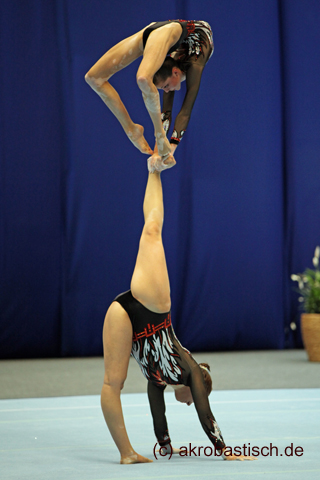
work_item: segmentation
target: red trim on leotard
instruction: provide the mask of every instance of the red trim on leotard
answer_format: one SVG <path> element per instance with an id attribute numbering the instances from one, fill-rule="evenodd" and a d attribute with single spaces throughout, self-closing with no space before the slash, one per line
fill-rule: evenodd
<path id="1" fill-rule="evenodd" d="M 157 331 L 163 329 L 161 328 L 166 328 L 166 329 L 171 326 L 171 317 L 170 313 L 168 313 L 167 318 L 160 324 L 156 326 L 148 324 L 147 325 L 141 333 L 138 333 L 134 332 L 133 335 L 133 341 L 137 341 L 137 340 L 145 337 L 149 337 L 155 334 Z"/>

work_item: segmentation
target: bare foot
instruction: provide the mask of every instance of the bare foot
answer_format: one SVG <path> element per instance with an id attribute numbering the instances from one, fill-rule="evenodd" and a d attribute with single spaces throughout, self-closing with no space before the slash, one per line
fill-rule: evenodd
<path id="1" fill-rule="evenodd" d="M 144 131 L 144 129 L 141 125 L 137 124 L 134 124 L 133 128 L 126 132 L 129 139 L 140 152 L 145 154 L 152 155 L 153 152 L 143 135 Z"/>
<path id="2" fill-rule="evenodd" d="M 171 168 L 176 165 L 176 162 L 173 156 L 171 155 L 170 155 L 166 158 L 164 160 L 162 156 L 162 160 L 161 165 L 162 170 Z M 160 169 L 159 171 L 161 171 Z"/>
<path id="3" fill-rule="evenodd" d="M 120 464 L 127 464 L 146 463 L 151 463 L 154 461 L 140 455 L 136 453 L 124 457 L 121 457 Z"/>
<path id="4" fill-rule="evenodd" d="M 160 172 L 169 168 L 171 168 L 177 163 L 172 155 L 161 157 L 157 154 L 153 154 L 152 156 L 148 158 L 148 169 L 150 173 L 154 173 L 155 171 Z"/>

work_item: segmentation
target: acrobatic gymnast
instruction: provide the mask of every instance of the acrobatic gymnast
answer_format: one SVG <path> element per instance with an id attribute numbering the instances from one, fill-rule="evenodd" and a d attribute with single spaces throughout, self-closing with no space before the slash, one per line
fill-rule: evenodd
<path id="1" fill-rule="evenodd" d="M 189 405 L 194 402 L 202 427 L 215 448 L 224 451 L 225 444 L 217 423 L 211 411 L 208 399 L 212 383 L 206 364 L 198 365 L 189 352 L 181 346 L 173 330 L 170 311 L 171 307 L 170 288 L 162 237 L 162 229 L 164 213 L 160 172 L 149 173 L 143 207 L 145 221 L 140 241 L 138 253 L 129 291 L 121 294 L 113 301 L 106 314 L 103 331 L 105 373 L 101 396 L 101 406 L 107 425 L 120 453 L 120 463 L 125 464 L 151 462 L 151 460 L 138 454 L 131 445 L 125 428 L 120 397 L 120 393 L 126 379 L 130 353 L 134 356 L 148 382 L 148 395 L 157 441 L 161 447 L 171 451 L 171 440 L 169 435 L 165 413 L 164 391 L 167 385 L 174 387 L 176 400 Z M 252 459 L 252 457 L 226 455 L 223 455 L 226 460 L 237 460 Z M 171 453 L 179 453 L 179 449 L 173 449 Z"/>
<path id="2" fill-rule="evenodd" d="M 154 126 L 156 145 L 154 151 L 162 157 L 162 163 L 169 153 L 173 155 L 177 146 L 185 133 L 199 88 L 203 70 L 213 51 L 213 44 L 211 26 L 205 21 L 193 21 L 173 20 L 153 23 L 117 44 L 104 54 L 85 76 L 85 80 L 102 99 L 119 121 L 131 142 L 143 153 L 152 154 L 153 152 L 144 137 L 144 128 L 132 121 L 116 90 L 109 84 L 109 79 L 117 72 L 126 67 L 139 57 L 143 57 L 137 72 L 137 83 L 142 92 L 143 99 Z M 180 90 L 181 82 L 186 80 L 186 93 L 182 107 L 176 118 L 173 132 L 170 143 L 166 136 L 170 126 L 172 109 L 175 90 Z M 157 89 L 164 89 L 162 115 L 160 105 L 160 97 Z M 167 168 L 175 164 L 174 157 L 171 163 L 167 163 Z M 155 162 L 156 158 L 151 161 Z"/>

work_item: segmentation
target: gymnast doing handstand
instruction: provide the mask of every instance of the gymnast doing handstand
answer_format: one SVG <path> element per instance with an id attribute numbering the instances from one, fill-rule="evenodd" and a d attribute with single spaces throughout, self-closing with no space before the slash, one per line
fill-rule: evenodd
<path id="1" fill-rule="evenodd" d="M 181 345 L 174 332 L 171 321 L 171 307 L 170 286 L 162 238 L 162 231 L 164 212 L 162 186 L 159 172 L 149 173 L 143 205 L 144 221 L 135 268 L 132 276 L 130 290 L 117 296 L 108 309 L 104 322 L 103 337 L 105 373 L 101 396 L 101 403 L 103 414 L 111 434 L 119 450 L 122 464 L 151 462 L 151 460 L 138 454 L 130 443 L 125 426 L 120 397 L 120 393 L 126 379 L 130 355 L 135 358 L 148 382 L 148 395 L 153 421 L 155 434 L 160 447 L 179 454 L 179 449 L 172 449 L 165 413 L 164 389 L 170 385 L 175 389 L 175 396 L 177 400 L 189 405 L 194 403 L 200 422 L 209 439 L 216 449 L 221 451 L 226 460 L 236 460 L 253 459 L 249 457 L 223 454 L 226 446 L 216 420 L 211 411 L 208 396 L 212 388 L 211 378 L 206 364 L 198 364 L 189 352 Z"/>

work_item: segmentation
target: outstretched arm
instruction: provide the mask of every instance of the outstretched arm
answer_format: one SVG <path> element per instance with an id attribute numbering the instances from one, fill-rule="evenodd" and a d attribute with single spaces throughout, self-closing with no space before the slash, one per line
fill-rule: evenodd
<path id="1" fill-rule="evenodd" d="M 170 91 L 168 92 L 163 92 L 162 114 L 161 115 L 162 120 L 164 128 L 165 131 L 167 135 L 171 125 L 172 120 L 172 116 L 174 97 L 175 91 Z M 171 155 L 174 156 L 174 153 L 176 149 L 177 145 L 171 142 L 170 141 L 171 147 Z"/>
<path id="2" fill-rule="evenodd" d="M 163 126 L 166 133 L 167 134 L 170 128 L 172 117 L 172 113 L 174 97 L 175 91 L 171 91 L 167 92 L 163 92 L 162 112 L 161 115 Z"/>
<path id="3" fill-rule="evenodd" d="M 152 417 L 153 419 L 154 431 L 160 447 L 163 447 L 171 443 L 171 441 L 168 430 L 167 422 L 165 414 L 166 407 L 165 409 L 164 393 L 165 387 L 160 387 L 156 385 L 149 381 L 148 384 L 148 396 Z"/>
<path id="4" fill-rule="evenodd" d="M 155 148 L 151 163 L 148 159 L 148 163 L 157 170 L 160 171 L 166 168 L 169 168 L 175 165 L 174 154 L 187 128 L 195 101 L 197 97 L 200 86 L 202 74 L 205 64 L 200 62 L 194 63 L 188 69 L 186 77 L 186 85 L 187 91 L 180 111 L 175 120 L 174 130 L 173 131 L 170 142 L 171 148 L 171 158 L 166 162 L 169 166 L 160 161 L 157 156 L 157 150 Z M 165 132 L 167 135 L 172 119 L 172 112 L 174 96 L 174 91 L 163 94 L 162 121 Z M 149 165 L 149 170 L 153 171 L 150 167 Z"/>
<path id="5" fill-rule="evenodd" d="M 212 413 L 207 395 L 201 370 L 198 365 L 191 366 L 191 371 L 189 379 L 189 384 L 194 402 L 195 407 L 197 411 L 200 422 L 206 434 L 211 442 L 217 450 L 222 450 L 226 446 L 219 427 Z"/>
<path id="6" fill-rule="evenodd" d="M 187 72 L 186 79 L 186 85 L 187 91 L 183 103 L 182 107 L 175 120 L 174 129 L 172 134 L 170 142 L 172 146 L 172 155 L 179 144 L 187 128 L 191 115 L 194 104 L 197 97 L 200 86 L 204 66 L 199 63 L 192 63 Z"/>
<path id="7" fill-rule="evenodd" d="M 205 432 L 217 451 L 221 451 L 221 456 L 226 460 L 253 460 L 256 458 L 242 455 L 233 455 L 229 453 L 230 448 L 227 447 L 222 436 L 220 429 L 211 411 L 208 397 L 206 392 L 200 367 L 197 366 L 192 369 L 190 385 L 191 390 L 196 410 L 197 410 L 198 416 L 202 426 Z"/>

